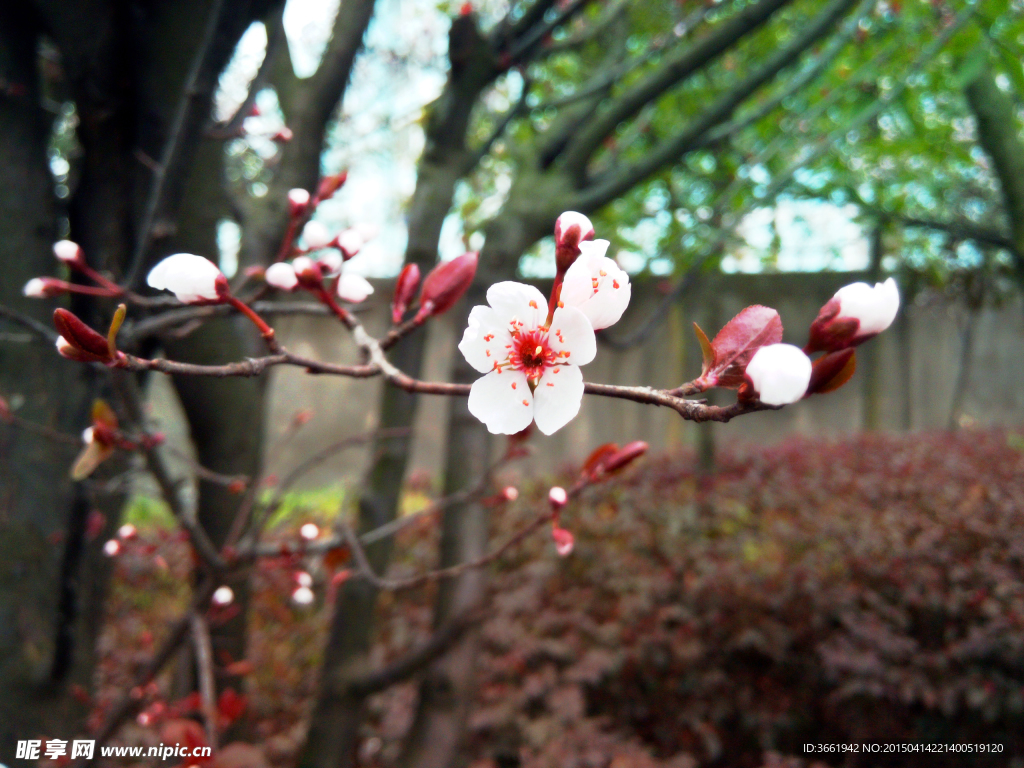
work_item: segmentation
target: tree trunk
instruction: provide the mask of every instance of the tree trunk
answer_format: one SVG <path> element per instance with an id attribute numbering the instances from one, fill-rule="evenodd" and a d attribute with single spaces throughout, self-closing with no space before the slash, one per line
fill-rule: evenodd
<path id="1" fill-rule="evenodd" d="M 478 631 L 468 631 L 442 656 L 428 667 L 421 682 L 416 717 L 398 763 L 403 768 L 446 768 L 455 764 L 464 736 L 469 709 L 473 701 L 475 664 L 479 642 Z M 536 226 L 517 217 L 505 215 L 489 223 L 476 280 L 471 289 L 453 311 L 457 313 L 456 328 L 465 327 L 472 306 L 486 303 L 485 291 L 498 275 L 506 278 L 513 274 L 519 257 L 541 234 Z M 490 463 L 490 437 L 483 425 L 468 412 L 468 400 L 458 398 L 451 401 L 444 492 L 450 494 L 474 484 L 487 470 Z M 450 507 L 443 516 L 440 567 L 449 567 L 483 555 L 488 550 L 489 510 L 478 502 L 467 502 Z M 459 576 L 440 583 L 433 624 L 437 627 L 480 604 L 486 598 L 487 572 L 483 569 L 471 569 Z M 452 379 L 458 382 L 472 382 L 481 375 L 457 354 Z"/>
<path id="2" fill-rule="evenodd" d="M 59 442 L 0 422 L 0 763 L 14 765 L 16 740 L 46 736 L 68 738 L 80 732 L 85 710 L 68 692 L 72 685 L 90 687 L 100 604 L 110 562 L 97 551 L 103 540 L 85 541 L 85 522 L 91 507 L 82 487 L 71 482 L 67 472 L 79 446 L 73 442 Z M 30 278 L 53 273 L 56 264 L 51 251 L 56 221 L 52 180 L 47 165 L 49 118 L 40 111 L 36 47 L 40 31 L 22 5 L 6 4 L 0 8 L 0 78 L 10 90 L 0 100 L 0 211 L 1 303 L 49 327 L 54 304 L 21 296 L 22 287 Z M 0 393 L 19 417 L 75 437 L 85 425 L 92 388 L 88 369 L 57 357 L 51 344 L 18 326 L 4 322 L 0 336 Z"/>
<path id="3" fill-rule="evenodd" d="M 409 208 L 406 264 L 417 264 L 424 275 L 435 264 L 442 225 L 451 207 L 456 182 L 472 169 L 473 164 L 465 145 L 469 116 L 481 91 L 496 74 L 492 52 L 471 18 L 461 17 L 453 22 L 449 44 L 452 65 L 443 94 L 431 105 L 426 126 L 426 146 L 417 169 L 417 185 Z M 370 647 L 377 590 L 363 581 L 352 581 L 343 588 L 334 614 L 325 656 L 323 680 L 328 681 L 321 689 L 299 765 L 327 768 L 351 765 L 356 753 L 364 699 L 356 695 L 336 696 L 334 683 L 348 671 L 362 672 Z M 412 435 L 374 441 L 374 461 L 365 480 L 359 503 L 359 529 L 366 531 L 396 519 L 412 443 Z M 381 396 L 379 429 L 412 428 L 417 398 L 397 388 L 386 387 Z M 402 340 L 388 355 L 395 365 L 416 378 L 421 374 L 426 335 L 423 329 Z M 367 554 L 378 573 L 387 569 L 393 547 L 391 538 L 369 547 Z"/>

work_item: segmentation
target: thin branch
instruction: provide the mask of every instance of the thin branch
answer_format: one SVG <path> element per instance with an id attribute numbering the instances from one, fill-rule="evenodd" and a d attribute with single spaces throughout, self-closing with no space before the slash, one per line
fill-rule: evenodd
<path id="1" fill-rule="evenodd" d="M 0 318 L 6 319 L 31 331 L 49 344 L 54 344 L 58 338 L 58 334 L 51 328 L 44 324 L 25 314 L 4 305 L 0 303 Z"/>
<path id="2" fill-rule="evenodd" d="M 212 643 L 207 623 L 199 612 L 192 612 L 190 619 L 190 624 L 196 663 L 202 712 L 206 723 L 207 741 L 213 751 L 217 751 L 217 715 L 213 653 Z"/>

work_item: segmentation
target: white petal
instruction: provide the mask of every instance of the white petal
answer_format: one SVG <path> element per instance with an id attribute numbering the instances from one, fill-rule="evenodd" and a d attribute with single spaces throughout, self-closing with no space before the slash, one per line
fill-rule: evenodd
<path id="1" fill-rule="evenodd" d="M 560 296 L 563 305 L 577 307 L 589 318 L 595 330 L 608 327 L 619 320 L 627 307 L 632 294 L 628 275 L 615 261 L 605 256 L 608 245 L 606 240 L 580 243 L 581 255 L 566 273 Z"/>
<path id="2" fill-rule="evenodd" d="M 302 188 L 294 188 L 288 191 L 288 198 L 291 203 L 296 206 L 304 206 L 308 204 L 310 199 L 310 193 L 306 190 Z"/>
<path id="3" fill-rule="evenodd" d="M 497 312 L 498 316 L 507 322 L 515 319 L 524 324 L 525 329 L 537 328 L 546 318 L 548 301 L 537 288 L 521 283 L 510 281 L 495 283 L 487 290 L 487 301 Z"/>
<path id="4" fill-rule="evenodd" d="M 40 298 L 45 296 L 46 283 L 40 278 L 36 277 L 29 280 L 23 287 L 23 295 L 27 297 L 36 298 Z"/>
<path id="5" fill-rule="evenodd" d="M 571 307 L 563 307 L 556 310 L 553 316 L 548 339 L 550 347 L 558 352 L 566 351 L 570 354 L 564 361 L 577 365 L 584 365 L 592 361 L 596 355 L 596 339 L 594 331 L 588 318 L 578 309 Z"/>
<path id="6" fill-rule="evenodd" d="M 273 264 L 266 269 L 265 275 L 265 279 L 268 284 L 279 289 L 289 291 L 293 289 L 299 284 L 292 265 L 284 262 L 279 262 Z"/>
<path id="7" fill-rule="evenodd" d="M 220 270 L 208 259 L 194 254 L 180 253 L 166 257 L 151 270 L 147 277 L 147 283 L 153 288 L 172 291 L 181 302 L 190 303 L 202 300 L 215 300 L 219 298 L 216 286 L 218 278 L 222 277 Z"/>
<path id="8" fill-rule="evenodd" d="M 486 373 L 492 370 L 495 362 L 503 362 L 508 356 L 507 345 L 512 343 L 506 326 L 502 325 L 494 309 L 487 306 L 476 306 L 470 312 L 468 324 L 459 347 L 467 362 L 478 371 Z"/>
<path id="9" fill-rule="evenodd" d="M 899 305 L 899 293 L 894 279 L 890 278 L 884 283 L 878 283 L 873 287 L 860 281 L 843 287 L 834 295 L 840 302 L 839 317 L 855 318 L 860 321 L 858 336 L 880 333 L 890 326 L 898 311 Z"/>
<path id="10" fill-rule="evenodd" d="M 529 388 L 525 374 L 519 371 L 510 370 L 502 372 L 494 371 L 479 379 L 472 385 L 468 402 L 469 412 L 482 422 L 492 434 L 514 434 L 526 428 L 534 419 L 534 398 Z"/>
<path id="11" fill-rule="evenodd" d="M 803 397 L 810 381 L 812 367 L 810 359 L 799 348 L 789 344 L 773 344 L 760 347 L 751 359 L 746 369 L 746 374 L 751 380 L 762 402 L 768 405 L 784 405 L 796 402 Z"/>
<path id="12" fill-rule="evenodd" d="M 582 242 L 588 235 L 592 236 L 594 232 L 594 228 L 592 223 L 586 215 L 573 211 L 565 211 L 557 218 L 555 226 L 555 234 L 556 242 L 562 240 L 565 234 L 574 226 L 578 226 L 580 234 L 579 238 Z"/>
<path id="13" fill-rule="evenodd" d="M 337 292 L 340 298 L 351 303 L 358 303 L 364 300 L 374 292 L 374 288 L 364 277 L 348 272 L 343 272 L 338 281 Z"/>
<path id="14" fill-rule="evenodd" d="M 534 415 L 538 429 L 546 435 L 552 434 L 570 421 L 578 414 L 584 392 L 583 374 L 578 366 L 569 364 L 546 369 L 540 379 L 535 392 Z"/>
<path id="15" fill-rule="evenodd" d="M 315 220 L 311 220 L 305 226 L 302 233 L 303 240 L 308 248 L 315 250 L 325 248 L 333 240 L 333 236 L 324 224 Z"/>

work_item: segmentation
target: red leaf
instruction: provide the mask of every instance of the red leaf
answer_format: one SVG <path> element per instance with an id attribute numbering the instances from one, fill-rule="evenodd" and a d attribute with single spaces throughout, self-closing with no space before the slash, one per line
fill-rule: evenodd
<path id="1" fill-rule="evenodd" d="M 588 456 L 581 469 L 581 475 L 590 476 L 600 472 L 603 468 L 605 463 L 610 457 L 618 452 L 619 448 L 616 443 L 609 442 L 599 446 Z"/>
<path id="2" fill-rule="evenodd" d="M 244 711 L 246 707 L 246 700 L 244 696 L 239 696 L 233 689 L 229 688 L 222 692 L 218 700 L 217 708 L 219 716 L 229 723 L 237 719 Z"/>
<path id="3" fill-rule="evenodd" d="M 57 308 L 54 312 L 53 319 L 56 330 L 71 344 L 81 350 L 105 360 L 110 358 L 107 339 L 87 325 L 71 312 L 62 308 Z"/>
<path id="4" fill-rule="evenodd" d="M 604 466 L 605 473 L 612 473 L 624 468 L 647 452 L 649 445 L 644 441 L 632 441 L 623 447 L 608 458 Z"/>
<path id="5" fill-rule="evenodd" d="M 825 354 L 813 362 L 811 378 L 805 397 L 810 395 L 827 393 L 838 389 L 850 380 L 856 369 L 855 349 L 849 348 L 841 351 Z"/>
<path id="6" fill-rule="evenodd" d="M 754 353 L 762 346 L 781 342 L 783 333 L 782 323 L 777 311 L 768 307 L 754 305 L 744 309 L 727 323 L 716 336 L 711 345 L 714 355 L 713 365 L 705 376 L 711 381 L 711 385 L 729 388 L 739 388 L 744 382 L 744 371 Z"/>

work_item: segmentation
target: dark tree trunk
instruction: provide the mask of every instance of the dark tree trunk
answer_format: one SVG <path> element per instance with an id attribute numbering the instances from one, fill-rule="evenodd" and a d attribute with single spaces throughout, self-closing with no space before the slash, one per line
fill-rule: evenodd
<path id="1" fill-rule="evenodd" d="M 0 423 L 0 763 L 15 764 L 15 741 L 44 735 L 67 738 L 80 731 L 85 709 L 68 694 L 72 684 L 88 689 L 107 562 L 97 551 L 103 540 L 85 541 L 85 521 L 91 507 L 82 488 L 69 480 L 68 469 L 79 446 L 72 442 L 59 442 Z M 55 205 L 46 152 L 50 120 L 40 109 L 36 48 L 40 28 L 22 4 L 4 4 L 0 9 L 0 78 L 8 90 L 0 99 L 0 251 L 0 303 L 49 326 L 53 303 L 23 298 L 21 288 L 32 277 L 54 273 Z M 7 398 L 17 416 L 75 437 L 85 425 L 92 390 L 87 369 L 58 358 L 51 344 L 15 325 L 3 323 L 0 338 L 0 396 Z"/>

